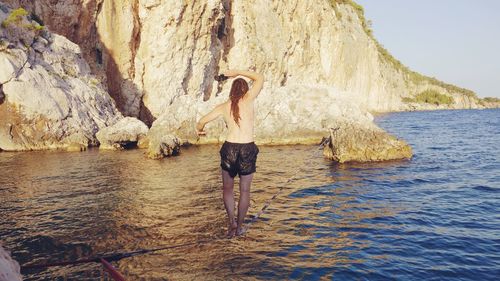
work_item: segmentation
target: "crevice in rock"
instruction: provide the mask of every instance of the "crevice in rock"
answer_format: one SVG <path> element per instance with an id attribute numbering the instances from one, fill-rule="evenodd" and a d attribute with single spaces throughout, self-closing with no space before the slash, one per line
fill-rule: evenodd
<path id="1" fill-rule="evenodd" d="M 103 54 L 101 49 L 96 47 L 95 49 L 96 61 L 98 65 L 102 65 L 103 63 Z"/>
<path id="2" fill-rule="evenodd" d="M 141 42 L 141 34 L 142 24 L 140 20 L 139 13 L 139 0 L 135 0 L 132 7 L 133 11 L 133 27 L 132 36 L 129 46 L 130 44 L 131 56 L 131 66 L 129 70 L 128 71 L 129 76 L 132 81 L 135 77 L 135 58 Z"/>
<path id="3" fill-rule="evenodd" d="M 285 86 L 285 85 L 287 81 L 287 76 L 288 74 L 286 70 L 283 75 L 283 77 L 281 81 L 280 82 L 280 86 L 283 86 L 281 87 Z"/>
<path id="4" fill-rule="evenodd" d="M 4 103 L 5 99 L 5 95 L 3 91 L 3 84 L 0 83 L 0 105 Z"/>
<path id="5" fill-rule="evenodd" d="M 205 14 L 207 7 L 206 3 L 204 4 L 201 11 L 196 19 L 194 25 L 193 42 L 193 46 L 191 50 L 191 54 L 188 60 L 188 66 L 184 74 L 183 80 L 181 84 L 183 89 L 184 94 L 186 95 L 188 94 L 189 82 L 193 74 L 192 59 L 194 56 L 198 43 L 200 37 L 200 33 L 202 22 L 203 15 Z M 202 87 L 202 92 L 205 93 L 206 83 L 206 77 L 204 77 L 201 87 Z M 185 5 L 179 17 L 180 18 L 177 24 L 179 26 L 182 19 L 182 15 L 185 13 L 186 7 Z M 170 102 L 172 105 L 173 100 L 179 95 L 175 95 Z M 195 4 L 192 4 L 191 9 L 194 9 Z M 209 66 L 212 64 L 210 61 Z M 194 13 L 196 11 L 191 11 Z"/>
<path id="6" fill-rule="evenodd" d="M 188 89 L 189 81 L 191 79 L 192 75 L 192 59 L 194 52 L 194 47 L 191 56 L 188 60 L 188 65 L 182 83 L 182 87 L 185 95 L 189 94 L 188 93 Z"/>
<path id="7" fill-rule="evenodd" d="M 102 10 L 103 2 L 103 0 L 102 0 L 98 2 L 97 5 L 96 11 L 94 17 L 94 25 L 95 27 L 96 20 L 98 16 Z"/>
<path id="8" fill-rule="evenodd" d="M 146 107 L 142 98 L 144 94 L 141 90 L 141 94 L 143 94 L 138 98 L 140 99 L 139 104 L 139 120 L 143 121 L 150 129 L 153 123 L 156 119 L 148 108 Z M 144 85 L 145 67 L 144 63 L 142 67 L 141 78 L 141 85 Z"/>
<path id="9" fill-rule="evenodd" d="M 30 60 L 30 49 L 31 49 L 33 44 L 29 46 L 28 46 L 26 50 L 26 59 L 23 63 L 21 67 L 17 70 L 15 74 L 6 81 L 2 82 L 2 84 L 6 84 L 10 82 L 14 79 L 17 79 L 20 75 Z"/>
<path id="10" fill-rule="evenodd" d="M 178 16 L 176 21 L 176 25 L 179 26 L 183 19 L 183 17 L 187 7 L 187 4 L 186 4 L 182 6 L 182 10 L 180 12 L 179 16 Z"/>
<path id="11" fill-rule="evenodd" d="M 8 124 L 9 130 L 8 128 L 8 133 L 11 140 L 14 139 L 13 132 L 13 126 L 12 124 Z"/>
<path id="12" fill-rule="evenodd" d="M 148 127 L 150 129 L 153 123 L 156 119 L 151 112 L 145 105 L 141 97 L 140 104 L 139 115 L 139 119 L 145 123 Z"/>
<path id="13" fill-rule="evenodd" d="M 227 54 L 228 56 L 230 50 L 234 45 L 234 30 L 232 27 L 232 21 L 233 21 L 231 13 L 232 11 L 232 1 L 230 0 L 224 0 L 223 4 L 225 16 L 224 14 L 224 36 L 220 39 L 223 47 L 223 51 L 222 58 L 226 63 L 227 61 Z"/>
<path id="14" fill-rule="evenodd" d="M 217 38 L 212 38 L 213 44 L 217 44 L 217 46 L 210 46 L 216 49 L 212 53 L 217 52 L 218 54 L 214 56 L 212 69 L 215 71 L 212 72 L 208 71 L 208 75 L 206 75 L 205 79 L 209 79 L 212 83 L 207 83 L 209 88 L 205 93 L 204 97 L 204 101 L 206 101 L 210 98 L 213 82 L 214 84 L 213 76 L 220 72 L 220 65 L 221 59 L 227 63 L 227 57 L 231 48 L 234 46 L 234 30 L 232 27 L 232 18 L 231 14 L 232 8 L 232 0 L 223 0 L 222 5 L 223 7 L 224 17 L 218 21 L 214 28 L 212 34 L 217 36 Z M 218 96 L 222 90 L 223 83 L 217 83 L 217 91 L 215 96 Z"/>

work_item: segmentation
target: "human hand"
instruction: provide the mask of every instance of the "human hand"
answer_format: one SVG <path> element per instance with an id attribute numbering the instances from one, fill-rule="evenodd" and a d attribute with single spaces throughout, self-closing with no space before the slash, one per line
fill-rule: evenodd
<path id="1" fill-rule="evenodd" d="M 204 125 L 203 125 L 200 123 L 199 122 L 196 126 L 196 132 L 198 136 L 205 136 L 206 134 L 206 132 L 204 130 Z"/>

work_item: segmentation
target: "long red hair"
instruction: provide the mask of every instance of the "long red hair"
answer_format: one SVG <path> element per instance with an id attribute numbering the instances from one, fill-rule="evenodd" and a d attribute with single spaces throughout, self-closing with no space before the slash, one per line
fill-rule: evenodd
<path id="1" fill-rule="evenodd" d="M 233 81 L 230 92 L 229 96 L 231 101 L 231 113 L 237 125 L 239 126 L 239 119 L 240 119 L 238 103 L 241 98 L 248 92 L 249 88 L 248 83 L 242 78 L 238 78 Z"/>

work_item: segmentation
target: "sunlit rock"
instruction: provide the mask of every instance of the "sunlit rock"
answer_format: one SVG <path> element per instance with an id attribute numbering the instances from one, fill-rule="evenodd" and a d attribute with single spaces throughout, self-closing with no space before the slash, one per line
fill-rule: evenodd
<path id="1" fill-rule="evenodd" d="M 122 149 L 128 147 L 132 145 L 136 145 L 142 137 L 145 137 L 148 132 L 148 127 L 141 121 L 135 118 L 131 117 L 125 117 L 113 125 L 108 127 L 104 128 L 97 132 L 96 136 L 99 141 L 100 145 L 100 149 Z"/>
<path id="2" fill-rule="evenodd" d="M 178 155 L 180 152 L 181 141 L 175 135 L 169 134 L 155 133 L 148 136 L 149 142 L 147 149 L 146 156 L 151 159 L 160 159 L 166 157 Z"/>
<path id="3" fill-rule="evenodd" d="M 167 134 L 176 135 L 181 143 L 214 143 L 223 141 L 225 126 L 221 121 L 207 125 L 207 137 L 197 138 L 194 129 L 196 120 L 226 98 L 231 83 L 216 83 L 212 77 L 222 70 L 230 68 L 252 69 L 263 73 L 267 80 L 257 101 L 255 138 L 258 143 L 277 144 L 316 143 L 329 133 L 328 128 L 340 116 L 352 121 L 353 126 L 371 124 L 372 120 L 364 117 L 371 112 L 449 108 L 479 108 L 484 107 L 471 92 L 412 72 L 389 54 L 373 37 L 364 19 L 361 9 L 348 1 L 236 1 L 229 0 L 201 1 L 121 1 L 77 0 L 51 1 L 5 0 L 14 6 L 22 5 L 40 17 L 51 29 L 64 35 L 80 45 L 95 74 L 100 77 L 123 114 L 136 117 Z M 429 88 L 454 99 L 450 105 L 415 104 L 406 101 Z M 46 43 L 41 41 L 35 44 L 34 50 L 42 48 Z M 152 141 L 142 141 L 137 146 L 148 147 Z M 152 150 L 157 151 L 157 140 Z M 152 140 L 160 139 L 157 134 Z"/>
<path id="4" fill-rule="evenodd" d="M 74 150 L 76 146 L 80 148 L 98 144 L 94 134 L 100 129 L 113 124 L 122 118 L 113 101 L 96 78 L 90 72 L 89 66 L 82 57 L 78 46 L 65 38 L 51 33 L 30 18 L 27 12 L 22 9 L 8 9 L 2 4 L 0 11 L 0 37 L 3 45 L 9 46 L 0 52 L 1 101 L 0 106 L 0 149 L 12 151 L 50 149 L 60 148 Z"/>
<path id="5" fill-rule="evenodd" d="M 412 157 L 412 149 L 406 142 L 395 137 L 387 133 L 378 127 L 370 123 L 362 124 L 357 124 L 349 121 L 339 120 L 334 123 L 330 129 L 330 135 L 325 144 L 323 154 L 328 158 L 336 162 L 342 163 L 349 162 L 363 162 L 380 161 L 402 159 L 408 159 Z"/>

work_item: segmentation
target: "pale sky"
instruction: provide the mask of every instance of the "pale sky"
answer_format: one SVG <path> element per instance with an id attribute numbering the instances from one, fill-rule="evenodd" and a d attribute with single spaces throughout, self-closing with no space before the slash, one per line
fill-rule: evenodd
<path id="1" fill-rule="evenodd" d="M 428 76 L 435 77 L 442 81 L 475 91 L 479 97 L 491 96 L 500 98 L 500 0 L 354 0 L 365 8 L 365 17 L 371 21 L 375 37 L 393 56 L 411 69 Z"/>

